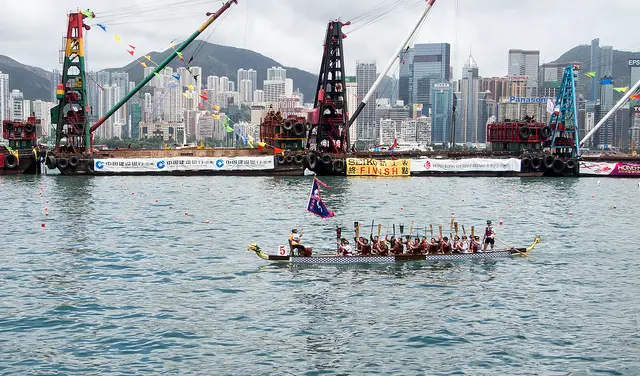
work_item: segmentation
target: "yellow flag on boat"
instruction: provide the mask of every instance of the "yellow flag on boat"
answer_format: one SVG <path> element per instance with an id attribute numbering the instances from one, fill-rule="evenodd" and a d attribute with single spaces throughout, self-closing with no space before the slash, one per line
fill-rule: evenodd
<path id="1" fill-rule="evenodd" d="M 591 78 L 594 78 L 596 74 L 596 72 L 586 72 L 585 75 Z"/>
<path id="2" fill-rule="evenodd" d="M 628 89 L 628 87 L 621 87 L 617 88 L 613 88 L 613 90 L 617 92 L 622 93 L 626 92 Z"/>

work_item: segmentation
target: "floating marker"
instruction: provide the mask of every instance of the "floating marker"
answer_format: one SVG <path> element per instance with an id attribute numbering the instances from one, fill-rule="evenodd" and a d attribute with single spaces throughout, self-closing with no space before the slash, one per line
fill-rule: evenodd
<path id="1" fill-rule="evenodd" d="M 173 206 L 169 206 L 169 209 L 173 209 Z"/>
<path id="2" fill-rule="evenodd" d="M 49 203 L 49 200 L 46 200 L 46 203 Z"/>
<path id="3" fill-rule="evenodd" d="M 501 219 L 499 222 L 500 225 L 503 225 L 503 221 Z"/>
<path id="4" fill-rule="evenodd" d="M 456 215 L 455 214 L 454 212 L 451 212 L 451 215 L 452 217 Z"/>
<path id="5" fill-rule="evenodd" d="M 46 226 L 44 222 L 42 222 L 41 225 L 42 229 L 43 228 Z"/>
<path id="6" fill-rule="evenodd" d="M 614 206 L 613 205 L 613 209 L 616 209 L 618 207 Z"/>
<path id="7" fill-rule="evenodd" d="M 290 209 L 291 209 L 291 205 L 287 205 L 287 208 Z"/>
<path id="8" fill-rule="evenodd" d="M 158 200 L 156 198 L 155 202 L 158 203 Z"/>
<path id="9" fill-rule="evenodd" d="M 44 210 L 47 211 L 49 209 L 46 207 L 44 207 Z"/>
<path id="10" fill-rule="evenodd" d="M 45 216 L 49 216 L 49 213 L 45 213 Z"/>
<path id="11" fill-rule="evenodd" d="M 131 192 L 132 195 L 134 195 L 134 192 Z"/>
<path id="12" fill-rule="evenodd" d="M 572 210 L 571 212 L 570 210 L 569 215 L 572 216 L 573 214 Z"/>
<path id="13" fill-rule="evenodd" d="M 210 223 L 209 220 L 206 220 L 205 223 L 208 224 Z"/>
<path id="14" fill-rule="evenodd" d="M 592 198 L 595 198 L 595 195 L 592 195 Z"/>
<path id="15" fill-rule="evenodd" d="M 600 181 L 597 181 L 597 185 L 599 186 L 600 185 Z"/>
<path id="16" fill-rule="evenodd" d="M 512 208 L 512 205 L 509 205 L 509 208 Z"/>
<path id="17" fill-rule="evenodd" d="M 184 216 L 188 216 L 188 212 L 183 213 L 186 215 Z"/>
<path id="18" fill-rule="evenodd" d="M 461 200 L 464 204 L 465 200 L 464 199 Z"/>
<path id="19" fill-rule="evenodd" d="M 403 206 L 402 208 L 401 206 L 400 210 L 404 210 Z"/>

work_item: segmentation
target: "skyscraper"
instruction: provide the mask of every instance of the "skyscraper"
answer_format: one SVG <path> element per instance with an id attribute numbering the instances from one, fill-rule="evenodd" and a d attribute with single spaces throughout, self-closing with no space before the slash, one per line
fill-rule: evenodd
<path id="1" fill-rule="evenodd" d="M 9 95 L 9 105 L 11 113 L 10 114 L 10 120 L 15 121 L 25 121 L 23 108 L 24 100 L 24 96 L 22 92 L 18 90 L 13 90 Z"/>
<path id="2" fill-rule="evenodd" d="M 217 89 L 218 94 L 228 92 L 229 84 L 229 78 L 225 76 L 219 78 L 219 82 L 218 91 Z"/>
<path id="3" fill-rule="evenodd" d="M 357 131 L 357 139 L 361 141 L 372 143 L 379 136 L 379 125 L 375 123 L 375 112 L 377 97 L 377 93 L 374 92 L 367 104 L 359 116 L 356 127 Z M 356 69 L 357 95 L 358 102 L 363 100 L 377 78 L 377 67 L 375 61 L 357 61 Z"/>
<path id="4" fill-rule="evenodd" d="M 450 45 L 447 43 L 432 43 L 428 44 L 416 44 L 414 48 L 411 84 L 411 100 L 408 104 L 422 104 L 425 112 L 431 108 L 431 88 L 436 83 L 449 82 L 451 78 L 450 73 Z"/>
<path id="5" fill-rule="evenodd" d="M 599 98 L 600 84 L 599 80 L 602 76 L 601 71 L 601 51 L 599 45 L 599 38 L 597 38 L 592 40 L 591 45 L 590 57 L 589 72 L 595 72 L 595 79 L 591 79 L 590 82 L 588 99 L 593 105 Z"/>
<path id="6" fill-rule="evenodd" d="M 357 90 L 358 86 L 356 79 L 356 77 L 352 76 L 345 77 L 346 89 L 347 112 L 349 119 L 356 109 L 358 105 L 358 94 Z M 350 127 L 349 132 L 349 139 L 353 145 L 357 140 L 357 127 L 355 124 Z"/>
<path id="7" fill-rule="evenodd" d="M 458 123 L 460 132 L 456 132 L 461 138 L 456 137 L 456 142 L 469 143 L 467 142 L 475 143 L 479 141 L 478 137 L 479 91 L 479 70 L 477 64 L 471 55 L 463 67 L 461 85 L 461 92 L 462 106 L 461 117 Z"/>
<path id="8" fill-rule="evenodd" d="M 252 86 L 256 91 L 258 82 L 257 77 L 257 73 L 254 69 L 250 69 L 246 70 L 242 68 L 241 67 L 238 71 L 237 78 L 237 82 L 239 86 L 242 80 L 249 80 L 252 82 Z"/>
<path id="9" fill-rule="evenodd" d="M 247 79 L 243 79 L 239 81 L 239 92 L 240 102 L 243 103 L 251 103 L 253 100 L 253 83 L 251 80 Z"/>
<path id="10" fill-rule="evenodd" d="M 60 70 L 56 69 L 52 69 L 52 78 L 50 91 L 51 93 L 50 101 L 53 102 L 57 102 L 56 94 L 57 86 L 57 85 L 62 83 L 62 78 Z"/>
<path id="11" fill-rule="evenodd" d="M 413 49 L 408 49 L 400 55 L 400 60 L 399 85 L 398 89 L 399 93 L 398 98 L 408 105 L 412 107 L 412 84 L 414 51 Z"/>
<path id="12" fill-rule="evenodd" d="M 431 141 L 439 144 L 449 142 L 451 135 L 453 96 L 453 90 L 452 85 L 448 82 L 442 82 L 440 83 L 434 83 L 434 84 L 431 90 L 431 123 Z"/>
<path id="13" fill-rule="evenodd" d="M 9 102 L 9 74 L 3 74 L 0 70 L 0 137 L 2 137 L 2 121 L 10 119 Z"/>
<path id="14" fill-rule="evenodd" d="M 602 46 L 600 51 L 601 57 L 601 76 L 597 76 L 596 78 L 605 77 L 613 77 L 613 46 Z"/>
<path id="15" fill-rule="evenodd" d="M 283 81 L 287 78 L 286 75 L 286 69 L 285 69 L 281 67 L 273 67 L 267 69 L 267 80 L 270 81 Z"/>
<path id="16" fill-rule="evenodd" d="M 538 95 L 540 51 L 531 51 L 516 49 L 509 50 L 508 75 L 511 76 L 527 76 L 525 95 L 528 97 L 534 97 Z"/>

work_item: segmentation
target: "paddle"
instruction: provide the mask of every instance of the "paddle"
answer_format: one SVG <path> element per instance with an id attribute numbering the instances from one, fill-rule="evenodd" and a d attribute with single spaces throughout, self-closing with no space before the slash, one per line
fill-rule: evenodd
<path id="1" fill-rule="evenodd" d="M 370 236 L 370 240 L 372 237 L 374 224 L 374 220 L 372 220 L 371 229 Z"/>
<path id="2" fill-rule="evenodd" d="M 496 238 L 495 239 L 495 240 L 501 243 L 507 247 L 508 247 L 510 251 L 512 250 L 517 252 L 521 255 L 525 257 L 529 257 L 529 255 L 525 253 L 520 251 L 516 248 L 507 244 L 504 242 Z"/>
<path id="3" fill-rule="evenodd" d="M 382 224 L 378 224 L 378 232 L 377 234 L 379 240 L 381 233 L 381 228 Z"/>
<path id="4" fill-rule="evenodd" d="M 458 222 L 454 222 L 454 226 L 455 234 L 458 235 Z"/>
<path id="5" fill-rule="evenodd" d="M 432 239 L 433 237 L 433 226 L 434 225 L 430 224 L 430 232 Z"/>
<path id="6" fill-rule="evenodd" d="M 411 223 L 409 236 L 411 237 L 413 228 L 414 226 L 414 222 L 412 219 Z"/>
<path id="7" fill-rule="evenodd" d="M 466 236 L 466 233 L 464 225 L 462 225 L 462 227 L 463 235 Z"/>
<path id="8" fill-rule="evenodd" d="M 358 238 L 359 236 L 360 227 L 359 222 L 354 222 L 355 232 L 355 237 Z"/>

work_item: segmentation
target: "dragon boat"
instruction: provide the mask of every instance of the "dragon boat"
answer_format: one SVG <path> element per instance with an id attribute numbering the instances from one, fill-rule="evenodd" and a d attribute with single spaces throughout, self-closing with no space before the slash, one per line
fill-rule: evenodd
<path id="1" fill-rule="evenodd" d="M 541 237 L 537 236 L 529 247 L 515 248 L 509 248 L 501 250 L 473 253 L 431 254 L 411 255 L 413 254 L 382 256 L 339 256 L 327 254 L 313 256 L 311 248 L 307 247 L 303 256 L 288 255 L 285 247 L 280 245 L 280 250 L 278 255 L 265 254 L 260 247 L 255 243 L 248 245 L 248 250 L 253 252 L 262 259 L 269 261 L 280 263 L 311 264 L 377 264 L 396 263 L 420 261 L 447 261 L 493 259 L 517 257 L 528 257 L 528 253 L 534 249 L 541 241 Z"/>

